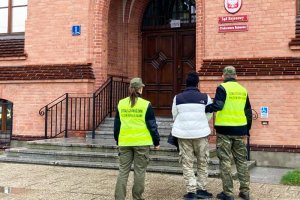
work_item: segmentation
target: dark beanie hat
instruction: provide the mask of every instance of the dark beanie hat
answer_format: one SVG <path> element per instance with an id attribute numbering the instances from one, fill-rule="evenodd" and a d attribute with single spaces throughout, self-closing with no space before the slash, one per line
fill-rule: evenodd
<path id="1" fill-rule="evenodd" d="M 194 71 L 190 72 L 189 72 L 187 76 L 186 82 L 186 86 L 189 87 L 195 87 L 197 86 L 199 82 L 199 78 L 198 74 Z"/>

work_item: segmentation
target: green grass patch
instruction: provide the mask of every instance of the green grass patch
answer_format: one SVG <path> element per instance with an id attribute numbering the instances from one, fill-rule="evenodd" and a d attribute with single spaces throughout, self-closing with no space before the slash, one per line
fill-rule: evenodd
<path id="1" fill-rule="evenodd" d="M 300 186 L 300 169 L 295 169 L 297 170 L 290 171 L 286 173 L 286 174 L 282 176 L 281 181 L 282 184 L 287 185 Z"/>

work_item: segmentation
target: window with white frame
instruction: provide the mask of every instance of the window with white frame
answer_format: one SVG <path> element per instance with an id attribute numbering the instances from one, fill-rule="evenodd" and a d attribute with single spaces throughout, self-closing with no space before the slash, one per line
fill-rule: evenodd
<path id="1" fill-rule="evenodd" d="M 0 34 L 4 34 L 19 33 L 25 32 L 25 22 L 27 18 L 27 8 L 28 0 L 0 0 Z"/>

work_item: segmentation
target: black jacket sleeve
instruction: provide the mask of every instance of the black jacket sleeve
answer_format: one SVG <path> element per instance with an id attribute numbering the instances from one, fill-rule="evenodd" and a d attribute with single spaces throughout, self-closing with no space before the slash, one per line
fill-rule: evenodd
<path id="1" fill-rule="evenodd" d="M 223 109 L 225 103 L 226 97 L 226 92 L 223 86 L 222 87 L 221 85 L 217 87 L 215 97 L 213 103 L 206 106 L 205 111 L 205 112 L 209 112 L 210 113 L 219 111 Z"/>
<path id="2" fill-rule="evenodd" d="M 248 135 L 250 135 L 249 132 L 250 128 L 251 130 L 252 122 L 252 110 L 249 98 L 249 96 L 247 96 L 247 98 L 245 106 L 245 113 L 247 120 Z"/>
<path id="3" fill-rule="evenodd" d="M 119 113 L 119 112 L 117 109 L 114 121 L 114 138 L 116 142 L 117 146 L 118 144 L 118 140 L 120 131 L 121 123 Z"/>
<path id="4" fill-rule="evenodd" d="M 145 119 L 147 127 L 150 132 L 154 146 L 158 146 L 160 143 L 160 137 L 158 131 L 158 126 L 157 126 L 155 117 L 154 112 L 151 105 L 150 103 L 147 109 Z"/>

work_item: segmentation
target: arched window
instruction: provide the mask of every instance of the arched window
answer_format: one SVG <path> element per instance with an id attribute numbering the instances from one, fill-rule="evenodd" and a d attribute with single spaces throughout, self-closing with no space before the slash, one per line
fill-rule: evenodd
<path id="1" fill-rule="evenodd" d="M 4 34 L 19 33 L 25 32 L 25 22 L 27 18 L 27 8 L 28 0 L 0 0 L 0 33 Z"/>
<path id="2" fill-rule="evenodd" d="M 144 29 L 156 27 L 170 27 L 170 24 L 171 20 L 180 20 L 180 23 L 184 26 L 194 26 L 196 21 L 196 13 L 195 0 L 153 0 L 148 6 L 143 16 L 142 29 Z"/>

